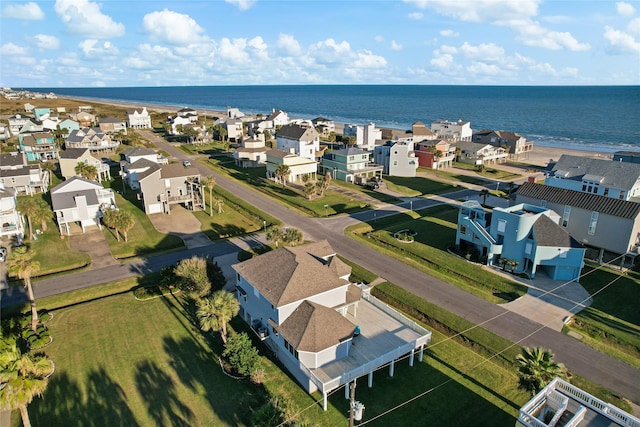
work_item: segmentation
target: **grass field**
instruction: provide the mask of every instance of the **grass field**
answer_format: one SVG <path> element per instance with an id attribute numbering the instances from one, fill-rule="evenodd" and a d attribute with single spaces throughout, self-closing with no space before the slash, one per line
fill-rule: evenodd
<path id="1" fill-rule="evenodd" d="M 447 248 L 454 244 L 458 211 L 455 207 L 445 206 L 438 206 L 433 208 L 394 215 L 351 227 L 346 230 L 348 235 L 383 252 L 384 253 L 464 290 L 491 302 L 498 303 L 512 300 L 526 293 L 526 288 L 522 285 L 504 278 L 447 252 Z M 413 243 L 403 243 L 394 238 L 394 233 L 401 230 L 410 230 L 417 232 Z"/>
<path id="2" fill-rule="evenodd" d="M 389 190 L 409 196 L 414 197 L 418 196 L 440 194 L 457 190 L 456 186 L 436 181 L 423 177 L 407 177 L 385 176 L 385 182 Z"/>

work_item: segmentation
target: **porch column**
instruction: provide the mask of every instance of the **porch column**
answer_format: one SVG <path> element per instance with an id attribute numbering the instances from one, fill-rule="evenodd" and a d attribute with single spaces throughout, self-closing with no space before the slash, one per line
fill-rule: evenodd
<path id="1" fill-rule="evenodd" d="M 372 388 L 373 384 L 372 382 L 373 380 L 373 371 L 370 371 L 368 375 L 368 387 L 371 388 Z"/>
<path id="2" fill-rule="evenodd" d="M 392 360 L 389 367 L 389 376 L 393 377 L 394 374 L 394 370 L 395 360 Z"/>
<path id="3" fill-rule="evenodd" d="M 327 395 L 326 391 L 323 391 L 323 410 L 326 411 L 327 409 Z"/>
<path id="4" fill-rule="evenodd" d="M 421 362 L 423 361 L 424 348 L 424 345 L 421 345 L 420 347 L 418 359 L 420 363 Z"/>
<path id="5" fill-rule="evenodd" d="M 415 351 L 416 350 L 412 349 L 410 355 L 409 362 L 409 366 L 412 367 L 413 367 L 414 363 L 414 357 Z"/>
<path id="6" fill-rule="evenodd" d="M 350 381 L 349 383 L 345 384 L 345 399 L 349 400 L 348 399 L 350 398 L 349 394 L 350 390 Z"/>

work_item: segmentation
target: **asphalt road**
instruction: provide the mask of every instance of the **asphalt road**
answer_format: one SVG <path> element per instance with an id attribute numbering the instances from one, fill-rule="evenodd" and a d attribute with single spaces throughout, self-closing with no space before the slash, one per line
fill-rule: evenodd
<path id="1" fill-rule="evenodd" d="M 370 220 L 408 209 L 391 205 L 382 207 L 378 210 L 355 214 L 351 217 L 340 217 L 321 219 L 307 218 L 254 191 L 239 183 L 212 172 L 204 166 L 192 161 L 203 175 L 214 175 L 218 185 L 266 212 L 282 220 L 286 225 L 298 228 L 309 238 L 314 240 L 327 239 L 338 253 L 391 282 L 439 306 L 514 342 L 526 346 L 542 346 L 553 350 L 556 360 L 563 363 L 574 373 L 589 379 L 629 399 L 636 404 L 640 404 L 640 370 L 587 346 L 576 340 L 463 291 L 356 242 L 343 234 L 344 227 L 360 220 Z M 37 298 L 156 270 L 193 254 L 217 256 L 239 250 L 230 243 L 217 243 L 211 246 L 148 258 L 142 261 L 35 282 L 34 291 Z M 434 198 L 437 200 L 413 201 L 413 209 L 417 209 L 443 201 L 448 197 L 459 200 L 474 193 L 462 190 L 455 194 Z M 148 132 L 149 137 L 156 145 L 181 161 L 190 158 Z M 19 295 L 6 296 L 1 305 L 10 304 Z"/>

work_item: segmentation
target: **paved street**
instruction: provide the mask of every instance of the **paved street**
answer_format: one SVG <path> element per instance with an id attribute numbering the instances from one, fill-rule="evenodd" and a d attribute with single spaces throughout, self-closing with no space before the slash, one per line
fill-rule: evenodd
<path id="1" fill-rule="evenodd" d="M 472 190 L 462 190 L 454 194 L 413 201 L 412 207 L 405 202 L 402 206 L 383 206 L 375 211 L 364 212 L 349 216 L 320 219 L 307 218 L 252 190 L 241 184 L 214 173 L 196 162 L 191 162 L 205 175 L 213 174 L 220 186 L 264 211 L 282 220 L 286 225 L 299 228 L 312 240 L 327 239 L 338 253 L 369 270 L 419 296 L 516 343 L 527 346 L 541 346 L 553 349 L 557 361 L 564 363 L 570 370 L 620 394 L 636 403 L 640 403 L 640 371 L 626 364 L 593 349 L 580 342 L 499 306 L 485 301 L 354 241 L 343 234 L 344 227 L 362 220 L 370 220 L 411 208 L 417 209 L 448 200 L 462 200 L 474 194 Z M 41 297 L 151 271 L 174 263 L 187 256 L 206 254 L 214 257 L 238 251 L 237 243 L 231 241 L 155 257 L 151 257 L 146 260 L 35 282 L 36 297 Z M 180 160 L 190 158 L 147 131 L 146 135 L 161 149 L 166 151 Z M 1 304 L 9 304 L 21 296 L 9 295 Z"/>

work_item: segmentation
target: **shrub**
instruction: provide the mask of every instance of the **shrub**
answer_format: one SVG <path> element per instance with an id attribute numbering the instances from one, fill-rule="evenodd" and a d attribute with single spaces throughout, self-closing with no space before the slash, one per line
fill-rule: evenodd
<path id="1" fill-rule="evenodd" d="M 249 337 L 245 332 L 239 334 L 235 334 L 229 337 L 224 350 L 222 356 L 226 358 L 231 366 L 238 374 L 247 376 L 261 368 L 261 363 L 257 349 L 253 346 Z"/>

